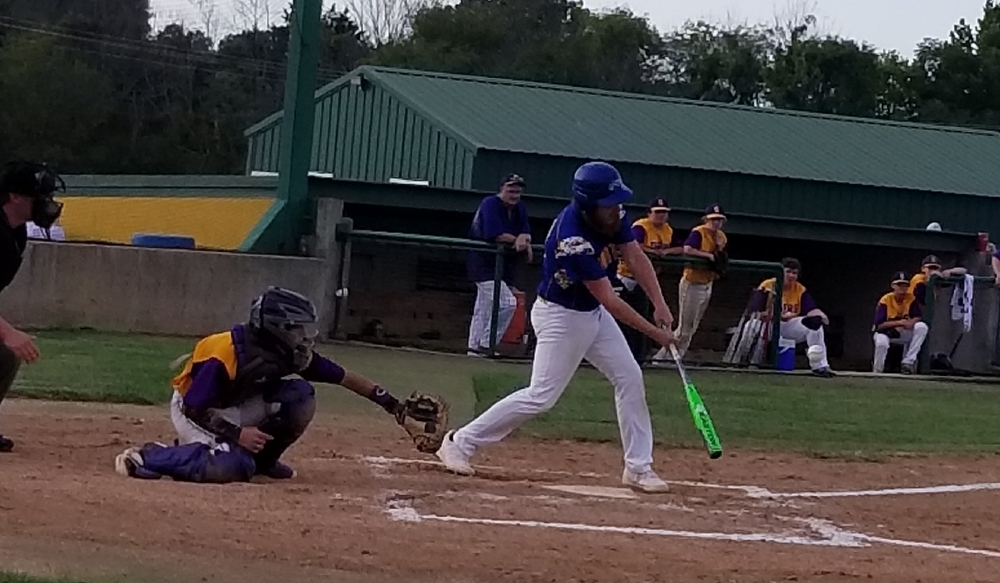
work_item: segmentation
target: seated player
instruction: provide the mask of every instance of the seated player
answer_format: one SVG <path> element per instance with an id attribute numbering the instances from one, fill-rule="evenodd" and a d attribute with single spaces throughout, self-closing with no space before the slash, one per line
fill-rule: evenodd
<path id="1" fill-rule="evenodd" d="M 156 480 L 165 475 L 179 481 L 214 483 L 245 482 L 257 474 L 276 479 L 291 479 L 296 473 L 278 458 L 302 436 L 315 412 L 315 391 L 310 381 L 339 385 L 368 398 L 396 416 L 402 404 L 375 383 L 356 373 L 351 372 L 313 351 L 317 310 L 309 299 L 293 291 L 272 286 L 253 302 L 248 323 L 235 325 L 231 330 L 208 336 L 197 343 L 183 370 L 173 380 L 174 394 L 170 405 L 171 419 L 178 436 L 173 447 L 151 442 L 140 448 L 129 448 L 115 458 L 115 469 L 122 476 Z M 284 378 L 295 373 L 302 378 Z"/>
<path id="2" fill-rule="evenodd" d="M 905 351 L 900 370 L 905 374 L 914 374 L 916 361 L 928 332 L 928 327 L 922 320 L 922 311 L 920 305 L 909 289 L 909 281 L 903 272 L 898 272 L 892 283 L 892 292 L 886 294 L 880 299 L 876 310 L 873 330 L 875 343 L 873 369 L 876 374 L 884 371 L 886 357 L 890 343 L 902 343 Z"/>
<path id="3" fill-rule="evenodd" d="M 956 267 L 942 270 L 940 261 L 936 255 L 928 255 L 923 260 L 921 264 L 921 272 L 914 275 L 910 280 L 910 284 L 909 291 L 916 299 L 922 309 L 926 308 L 926 286 L 930 276 L 936 274 L 940 277 L 945 278 L 955 275 L 966 275 L 966 268 Z"/>
<path id="4" fill-rule="evenodd" d="M 782 308 L 780 328 L 781 337 L 800 343 L 807 342 L 807 355 L 812 373 L 818 376 L 829 378 L 835 376 L 827 361 L 824 331 L 824 326 L 829 325 L 829 320 L 826 314 L 818 308 L 805 286 L 797 280 L 801 271 L 801 263 L 796 258 L 786 257 L 781 262 L 784 273 L 782 292 Z M 773 304 L 773 296 L 776 278 L 771 278 L 762 282 L 755 291 L 751 301 L 751 309 L 768 317 Z"/>

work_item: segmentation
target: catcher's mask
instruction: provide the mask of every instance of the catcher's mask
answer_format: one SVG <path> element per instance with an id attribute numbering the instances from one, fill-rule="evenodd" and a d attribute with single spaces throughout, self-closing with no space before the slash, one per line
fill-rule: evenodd
<path id="1" fill-rule="evenodd" d="M 301 371 L 308 367 L 311 361 L 316 338 L 318 334 L 316 308 L 308 298 L 292 290 L 271 286 L 265 293 L 255 299 L 251 309 L 249 325 L 269 347 L 289 359 L 295 371 Z"/>
<path id="2" fill-rule="evenodd" d="M 41 228 L 47 230 L 51 227 L 60 216 L 63 208 L 63 203 L 54 200 L 54 193 L 58 191 L 65 192 L 65 182 L 45 164 L 39 164 L 21 161 L 7 163 L 4 173 L 0 177 L 0 195 L 2 195 L 2 202 L 6 202 L 10 194 L 32 197 L 31 221 Z"/>

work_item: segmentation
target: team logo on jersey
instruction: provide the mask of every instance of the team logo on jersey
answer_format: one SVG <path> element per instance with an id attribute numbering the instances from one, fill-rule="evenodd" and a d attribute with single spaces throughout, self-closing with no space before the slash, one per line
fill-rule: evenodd
<path id="1" fill-rule="evenodd" d="M 595 251 L 593 247 L 587 240 L 580 236 L 574 236 L 560 240 L 557 244 L 555 254 L 557 258 L 575 255 L 594 255 Z"/>
<path id="2" fill-rule="evenodd" d="M 565 269 L 559 269 L 553 274 L 553 278 L 557 284 L 564 290 L 569 288 L 573 284 Z"/>

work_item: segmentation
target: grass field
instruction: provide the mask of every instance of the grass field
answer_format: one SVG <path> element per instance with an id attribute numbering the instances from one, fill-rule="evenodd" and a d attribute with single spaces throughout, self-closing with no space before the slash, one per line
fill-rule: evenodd
<path id="1" fill-rule="evenodd" d="M 42 578 L 25 575 L 17 573 L 5 572 L 0 571 L 0 583 L 81 583 L 76 580 L 70 579 L 64 579 Z"/>
<path id="2" fill-rule="evenodd" d="M 813 377 L 695 371 L 691 372 L 724 446 L 771 448 L 834 456 L 877 456 L 897 452 L 1000 452 L 1000 433 L 991 430 L 1000 414 L 1000 390 L 986 386 L 950 384 L 934 381 L 857 378 L 818 379 Z M 611 385 L 592 370 L 580 370 L 554 409 L 523 426 L 521 432 L 551 438 L 615 441 L 619 439 Z M 647 397 L 657 442 L 667 446 L 701 447 L 700 434 L 695 430 L 684 395 L 682 382 L 674 371 L 663 370 L 647 375 Z M 525 383 L 526 374 L 479 374 L 474 379 L 478 412 Z"/>
<path id="3" fill-rule="evenodd" d="M 1000 388 L 930 381 L 839 377 L 831 380 L 799 376 L 712 372 L 697 370 L 692 373 L 725 446 L 785 449 L 825 455 L 877 456 L 892 452 L 1000 452 L 1000 433 L 989 430 L 1000 416 Z M 169 400 L 170 362 L 193 347 L 193 339 L 67 331 L 39 332 L 38 338 L 43 358 L 32 366 L 24 366 L 13 390 L 16 397 L 160 404 Z M 529 368 L 522 364 L 506 364 L 458 356 L 332 344 L 319 349 L 347 367 L 375 379 L 400 397 L 416 389 L 439 393 L 451 403 L 453 424 L 464 422 L 528 380 Z M 581 369 L 555 409 L 525 425 L 520 431 L 544 437 L 589 440 L 618 440 L 611 386 L 592 369 Z M 700 447 L 699 437 L 692 424 L 678 376 L 672 369 L 647 372 L 647 393 L 658 443 L 669 446 Z M 379 415 L 381 410 L 350 392 L 334 388 L 318 392 L 321 409 L 351 413 Z"/>

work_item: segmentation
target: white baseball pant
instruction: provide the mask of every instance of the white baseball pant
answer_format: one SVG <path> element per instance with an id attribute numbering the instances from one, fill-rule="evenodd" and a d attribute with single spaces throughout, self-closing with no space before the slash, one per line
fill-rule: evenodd
<path id="1" fill-rule="evenodd" d="M 531 320 L 537 339 L 529 386 L 514 392 L 498 402 L 474 420 L 454 433 L 453 440 L 464 455 L 471 456 L 477 448 L 500 441 L 527 420 L 552 408 L 567 386 L 583 359 L 594 365 L 614 386 L 616 408 L 626 468 L 639 473 L 651 470 L 653 438 L 642 373 L 631 353 L 621 330 L 613 317 L 604 307 L 588 312 L 574 311 L 538 298 L 532 307 Z"/>
<path id="2" fill-rule="evenodd" d="M 181 446 L 191 443 L 203 443 L 213 448 L 220 447 L 228 451 L 228 445 L 218 443 L 214 434 L 203 429 L 183 414 L 183 398 L 178 391 L 174 391 L 170 405 L 172 423 L 178 435 L 178 440 Z M 220 415 L 227 421 L 241 427 L 256 426 L 278 411 L 280 403 L 268 403 L 264 401 L 263 396 L 256 396 L 239 405 L 220 410 Z"/>
<path id="3" fill-rule="evenodd" d="M 785 321 L 781 321 L 780 328 L 781 337 L 786 339 L 793 340 L 797 343 L 806 342 L 808 347 L 818 347 L 822 349 L 822 358 L 817 362 L 810 362 L 811 368 L 815 370 L 829 367 L 826 351 L 824 330 L 822 326 L 816 330 L 811 330 L 802 324 L 803 317 L 798 317 Z"/>
<path id="4" fill-rule="evenodd" d="M 692 283 L 682 277 L 678 285 L 679 296 L 677 326 L 675 333 L 678 351 L 682 357 L 685 355 L 701 323 L 710 301 L 714 283 L 700 284 Z M 658 355 L 666 359 L 666 350 L 662 348 Z"/>
<path id="5" fill-rule="evenodd" d="M 876 374 L 884 371 L 885 361 L 889 346 L 893 343 L 902 343 L 906 351 L 902 360 L 903 364 L 911 365 L 915 363 L 928 333 L 928 326 L 923 322 L 917 322 L 912 330 L 900 330 L 900 337 L 896 339 L 891 339 L 885 334 L 878 332 L 873 335 L 875 344 L 873 370 Z"/>
<path id="6" fill-rule="evenodd" d="M 486 281 L 476 283 L 477 293 L 473 316 L 470 325 L 468 344 L 468 349 L 475 351 L 488 349 L 490 344 L 490 325 L 495 281 Z M 505 333 L 515 313 L 517 302 L 510 288 L 505 282 L 500 281 L 499 307 L 496 338 L 498 344 Z"/>

